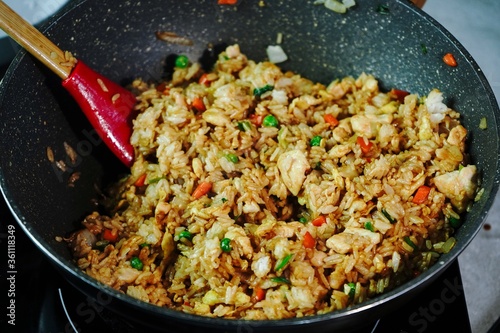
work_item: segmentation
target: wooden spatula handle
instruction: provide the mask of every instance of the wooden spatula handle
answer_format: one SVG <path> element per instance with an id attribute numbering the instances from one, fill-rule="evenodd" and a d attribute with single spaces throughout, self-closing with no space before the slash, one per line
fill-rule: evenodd
<path id="1" fill-rule="evenodd" d="M 67 79 L 72 69 L 72 65 L 68 66 L 68 61 L 65 57 L 65 53 L 29 23 L 21 17 L 2 1 L 0 1 L 0 28 L 5 31 L 8 35 L 55 73 L 62 79 Z"/>

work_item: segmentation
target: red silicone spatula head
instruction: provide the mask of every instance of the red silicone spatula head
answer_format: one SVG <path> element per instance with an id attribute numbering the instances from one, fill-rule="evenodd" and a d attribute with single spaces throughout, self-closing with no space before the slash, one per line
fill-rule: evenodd
<path id="1" fill-rule="evenodd" d="M 116 156 L 126 165 L 130 167 L 134 159 L 134 149 L 130 142 L 132 124 L 133 110 L 136 103 L 136 98 L 131 92 L 89 68 L 82 61 L 78 61 L 68 78 L 62 81 L 63 87 L 71 94 L 87 117 L 90 122 L 102 139 Z"/>
<path id="2" fill-rule="evenodd" d="M 94 128 L 114 154 L 127 166 L 131 166 L 134 159 L 134 150 L 130 142 L 132 123 L 132 114 L 136 100 L 133 94 L 110 80 L 92 70 L 79 60 L 74 68 L 72 63 L 67 61 L 65 53 L 16 13 L 2 1 L 0 1 L 0 28 L 60 77 L 63 81 L 63 85 L 76 100 Z"/>

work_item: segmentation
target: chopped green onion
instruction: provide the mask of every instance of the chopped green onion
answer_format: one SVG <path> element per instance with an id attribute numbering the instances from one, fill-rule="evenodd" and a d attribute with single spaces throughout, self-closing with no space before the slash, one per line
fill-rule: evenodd
<path id="1" fill-rule="evenodd" d="M 95 243 L 95 248 L 101 251 L 103 251 L 110 242 L 107 240 L 100 240 Z"/>
<path id="2" fill-rule="evenodd" d="M 428 50 L 425 44 L 422 43 L 420 44 L 421 48 L 423 54 L 427 54 L 428 52 Z"/>
<path id="3" fill-rule="evenodd" d="M 384 209 L 381 210 L 381 211 L 384 216 L 388 219 L 391 224 L 393 224 L 397 221 Z"/>
<path id="4" fill-rule="evenodd" d="M 147 247 L 151 247 L 151 244 L 145 242 L 141 244 L 138 246 L 141 248 Z"/>
<path id="5" fill-rule="evenodd" d="M 148 180 L 147 183 L 150 184 L 158 183 L 161 180 L 166 178 L 162 176 L 163 177 L 158 177 Z"/>
<path id="6" fill-rule="evenodd" d="M 251 126 L 249 122 L 247 121 L 241 121 L 237 123 L 237 125 L 238 129 L 243 132 L 249 131 L 251 130 Z"/>
<path id="7" fill-rule="evenodd" d="M 143 264 L 141 260 L 136 256 L 135 256 L 130 259 L 130 261 L 131 267 L 136 269 L 138 270 L 142 270 L 143 268 Z"/>
<path id="8" fill-rule="evenodd" d="M 175 63 L 175 67 L 181 68 L 185 68 L 188 66 L 189 62 L 189 60 L 187 56 L 183 55 L 180 55 L 176 58 Z"/>
<path id="9" fill-rule="evenodd" d="M 266 127 L 278 127 L 278 121 L 274 115 L 266 115 L 263 120 L 262 124 Z"/>
<path id="10" fill-rule="evenodd" d="M 459 218 L 451 217 L 451 216 L 447 219 L 449 220 L 449 224 L 454 228 L 458 228 L 461 224 L 461 222 Z"/>
<path id="11" fill-rule="evenodd" d="M 280 283 L 291 284 L 290 280 L 286 279 L 288 278 L 282 277 L 275 277 L 271 278 L 271 281 L 278 283 Z"/>
<path id="12" fill-rule="evenodd" d="M 405 242 L 415 250 L 419 249 L 418 248 L 416 244 L 411 240 L 409 236 L 405 236 L 403 239 Z"/>
<path id="13" fill-rule="evenodd" d="M 317 170 L 321 169 L 321 165 L 322 165 L 320 161 L 319 161 L 315 163 L 314 169 Z"/>
<path id="14" fill-rule="evenodd" d="M 370 231 L 375 232 L 374 227 L 372 223 L 373 222 L 367 221 L 366 223 L 365 221 L 364 228 Z"/>
<path id="15" fill-rule="evenodd" d="M 259 88 L 255 88 L 253 91 L 254 96 L 260 97 L 263 94 L 274 89 L 275 88 L 271 85 L 268 84 L 264 86 Z"/>
<path id="16" fill-rule="evenodd" d="M 222 203 L 224 203 L 228 201 L 228 199 L 227 198 L 223 198 L 221 199 Z"/>
<path id="17" fill-rule="evenodd" d="M 385 14 L 383 15 L 389 14 L 390 10 L 389 11 L 389 6 L 384 4 L 379 4 L 376 9 L 377 12 L 381 14 Z"/>
<path id="18" fill-rule="evenodd" d="M 276 265 L 275 270 L 276 271 L 278 271 L 284 268 L 293 256 L 293 254 L 289 254 L 286 256 Z"/>
<path id="19" fill-rule="evenodd" d="M 310 145 L 313 146 L 320 146 L 322 138 L 321 136 L 317 135 L 318 136 L 314 136 L 310 141 Z"/>
<path id="20" fill-rule="evenodd" d="M 354 297 L 355 296 L 356 284 L 352 282 L 349 282 L 347 285 L 349 289 L 347 293 L 348 297 L 352 300 Z"/>
<path id="21" fill-rule="evenodd" d="M 193 237 L 192 233 L 186 230 L 184 230 L 180 232 L 178 236 L 180 240 L 181 239 L 183 238 L 186 239 L 191 240 Z"/>
<path id="22" fill-rule="evenodd" d="M 225 154 L 227 155 L 225 156 L 227 160 L 233 163 L 238 163 L 239 159 L 240 158 L 236 155 L 232 153 L 227 153 L 229 154 Z"/>
<path id="23" fill-rule="evenodd" d="M 230 252 L 232 249 L 230 244 L 231 240 L 232 239 L 227 238 L 223 238 L 220 242 L 220 247 L 222 251 L 226 252 Z"/>

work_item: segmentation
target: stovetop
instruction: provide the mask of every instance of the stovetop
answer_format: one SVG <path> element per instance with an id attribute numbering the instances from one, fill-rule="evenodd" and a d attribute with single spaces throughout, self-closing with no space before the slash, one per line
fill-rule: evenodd
<path id="1" fill-rule="evenodd" d="M 106 309 L 107 295 L 97 301 L 83 294 L 66 281 L 44 255 L 25 234 L 9 212 L 5 202 L 0 200 L 0 249 L 1 257 L 0 266 L 2 302 L 1 308 L 4 313 L 0 318 L 0 332 L 49 333 L 75 332 L 84 333 L 90 332 L 125 333 L 146 331 L 146 329 L 130 323 L 126 319 Z M 365 328 L 350 332 L 359 333 L 400 333 L 445 332 L 456 327 L 463 333 L 471 332 L 458 261 L 455 261 L 439 278 L 408 303 L 393 313 L 386 314 L 378 320 L 367 324 Z"/>

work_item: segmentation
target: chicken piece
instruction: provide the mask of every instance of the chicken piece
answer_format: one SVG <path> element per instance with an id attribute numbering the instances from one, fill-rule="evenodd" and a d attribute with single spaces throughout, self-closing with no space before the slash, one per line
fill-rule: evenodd
<path id="1" fill-rule="evenodd" d="M 448 107 L 443 103 L 443 95 L 439 90 L 435 89 L 430 92 L 425 101 L 425 105 L 430 116 L 430 120 L 433 124 L 437 124 L 441 122 L 444 118 L 447 111 L 448 111 Z"/>
<path id="2" fill-rule="evenodd" d="M 68 239 L 70 248 L 74 257 L 77 258 L 81 258 L 85 257 L 91 251 L 97 240 L 96 236 L 92 232 L 85 228 L 74 233 Z"/>
<path id="3" fill-rule="evenodd" d="M 250 239 L 242 228 L 238 226 L 230 226 L 224 237 L 233 240 L 236 244 L 241 253 L 247 258 L 251 258 L 253 254 L 253 250 Z"/>
<path id="4" fill-rule="evenodd" d="M 132 267 L 121 267 L 116 271 L 115 275 L 116 274 L 118 280 L 127 283 L 131 283 L 135 281 L 140 274 L 142 272 Z"/>
<path id="5" fill-rule="evenodd" d="M 332 249 L 336 252 L 342 254 L 347 253 L 352 250 L 352 245 L 355 241 L 355 238 L 362 238 L 366 240 L 369 244 L 374 245 L 378 244 L 381 240 L 381 236 L 379 233 L 368 230 L 363 228 L 353 227 L 347 227 L 342 233 L 336 234 L 329 238 L 326 242 L 326 246 Z"/>
<path id="6" fill-rule="evenodd" d="M 366 115 L 356 114 L 351 117 L 351 125 L 354 132 L 359 134 L 369 139 L 374 138 L 377 133 L 377 129 L 376 122 L 372 119 Z"/>
<path id="7" fill-rule="evenodd" d="M 304 153 L 298 150 L 291 150 L 293 151 L 288 151 L 280 155 L 278 159 L 277 165 L 281 175 L 282 180 L 291 193 L 296 196 L 299 192 L 306 177 L 305 173 L 310 169 L 310 165 Z"/>
<path id="8" fill-rule="evenodd" d="M 439 191 L 443 193 L 446 197 L 450 199 L 453 206 L 460 212 L 465 211 L 470 200 L 474 197 L 477 185 L 476 182 L 476 175 L 477 171 L 475 165 L 470 165 L 460 169 L 437 176 L 434 179 L 434 183 Z"/>
<path id="9" fill-rule="evenodd" d="M 454 146 L 463 147 L 465 139 L 467 135 L 467 131 L 462 125 L 458 125 L 451 129 L 447 139 L 447 142 Z"/>

